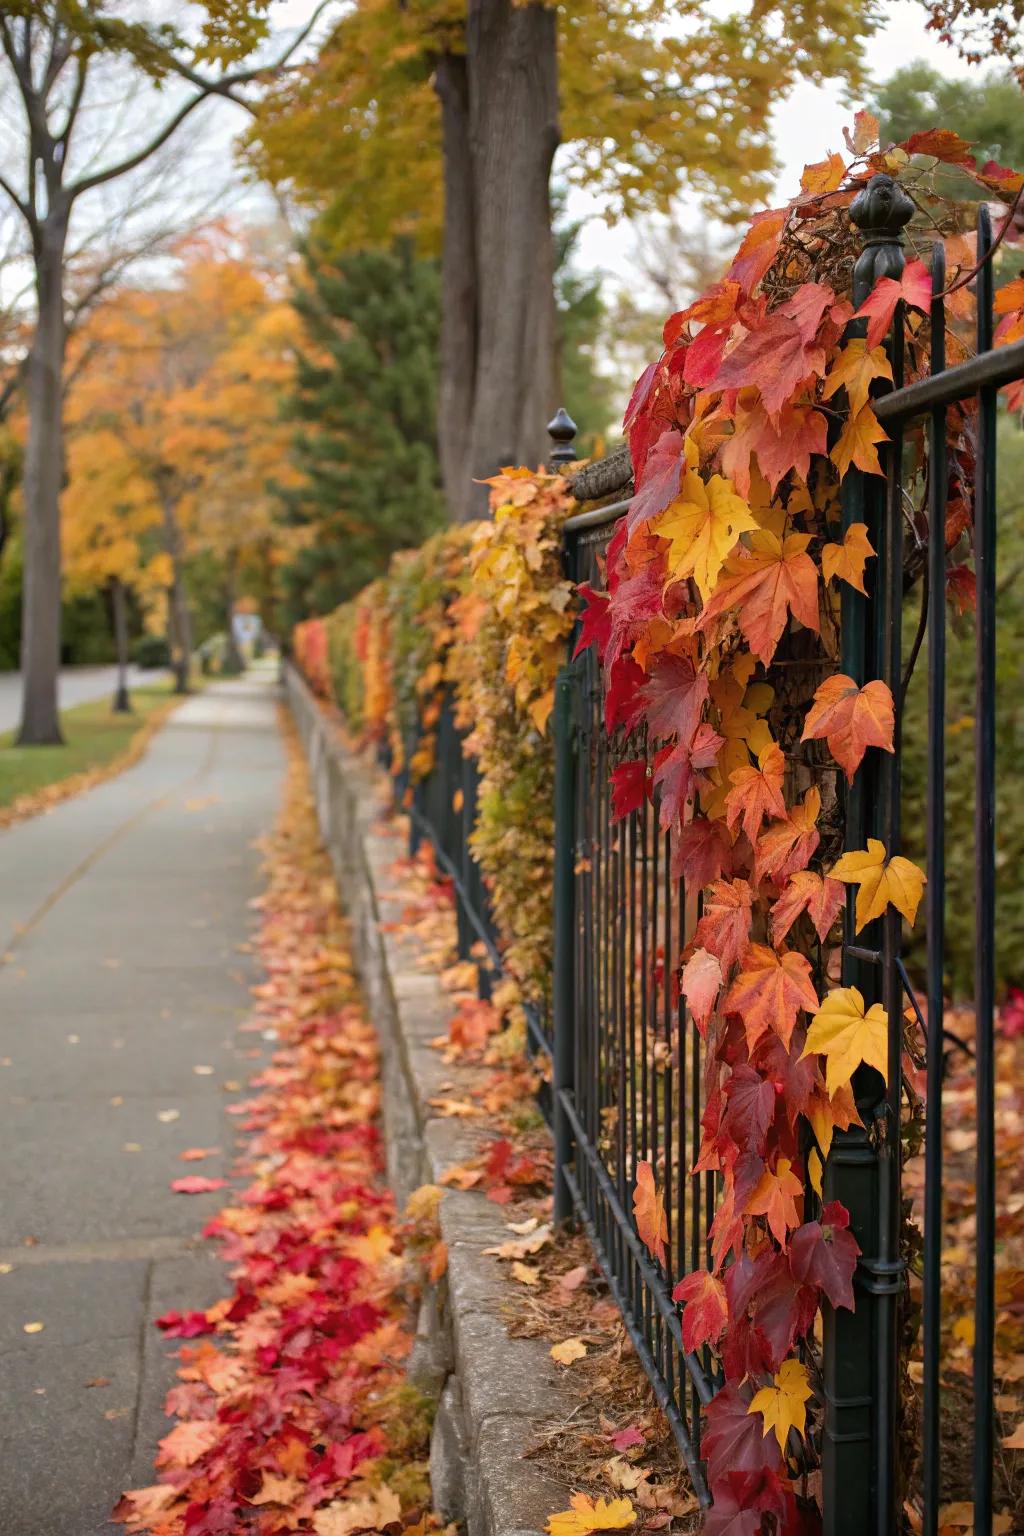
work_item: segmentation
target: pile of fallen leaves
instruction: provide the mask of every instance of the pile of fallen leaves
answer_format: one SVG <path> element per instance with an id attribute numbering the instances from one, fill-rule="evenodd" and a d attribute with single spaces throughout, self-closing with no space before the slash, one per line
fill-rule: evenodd
<path id="1" fill-rule="evenodd" d="M 942 1386 L 941 1529 L 951 1533 L 973 1529 L 973 1383 L 974 1305 L 977 1261 L 975 1160 L 977 1145 L 974 1018 L 971 1008 L 948 1011 L 942 1113 L 944 1128 L 942 1291 Z M 996 1041 L 996 1292 L 995 1379 L 996 1451 L 994 1464 L 995 1534 L 1024 1531 L 1024 1193 L 1019 1180 L 1024 1140 L 1024 996 L 1015 991 L 999 1014 Z M 904 1192 L 914 1201 L 915 1216 L 923 1224 L 924 1158 L 910 1158 L 904 1171 Z M 924 1377 L 919 1346 L 910 1362 L 911 1380 L 919 1384 Z M 911 1301 L 920 1305 L 920 1281 L 915 1269 L 911 1276 Z M 906 1512 L 912 1531 L 921 1529 L 918 1513 L 909 1505 Z M 918 1072 L 913 1085 L 923 1093 L 924 1073 Z"/>
<path id="2" fill-rule="evenodd" d="M 378 1121 L 378 1048 L 361 1000 L 294 733 L 289 730 L 289 769 L 285 806 L 269 849 L 259 942 L 267 981 L 256 989 L 256 1013 L 246 1027 L 278 1041 L 272 1061 L 256 1081 L 257 1096 L 237 1107 L 251 1139 L 239 1167 L 249 1185 L 207 1226 L 231 1268 L 232 1294 L 205 1311 L 173 1312 L 158 1320 L 168 1337 L 181 1338 L 179 1381 L 167 1395 L 167 1412 L 179 1421 L 158 1447 L 159 1483 L 124 1494 L 114 1515 L 131 1529 L 159 1536 L 278 1536 L 286 1530 L 343 1536 L 359 1531 L 424 1532 L 430 1523 L 427 1462 L 431 1409 L 404 1376 L 423 1245 L 414 1227 L 397 1225 L 392 1197 L 384 1185 Z"/>

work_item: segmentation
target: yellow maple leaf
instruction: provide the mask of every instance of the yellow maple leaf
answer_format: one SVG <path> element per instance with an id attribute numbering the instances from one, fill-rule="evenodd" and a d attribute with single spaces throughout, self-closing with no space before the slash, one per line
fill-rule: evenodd
<path id="1" fill-rule="evenodd" d="M 813 1053 L 826 1056 L 826 1087 L 830 1097 L 850 1081 L 855 1070 L 863 1062 L 873 1066 L 887 1079 L 889 1017 L 881 1004 L 876 1003 L 867 1008 L 862 994 L 855 986 L 830 990 L 811 1022 L 801 1059 Z"/>
<path id="2" fill-rule="evenodd" d="M 748 1408 L 748 1414 L 761 1413 L 764 1421 L 763 1435 L 767 1435 L 773 1429 L 784 1454 L 790 1429 L 795 1429 L 803 1437 L 806 1421 L 806 1403 L 812 1394 L 806 1369 L 799 1360 L 784 1361 L 772 1385 L 761 1389 L 756 1393 Z"/>
<path id="3" fill-rule="evenodd" d="M 868 349 L 865 338 L 855 338 L 846 343 L 828 374 L 822 391 L 823 399 L 831 398 L 841 388 L 845 388 L 849 399 L 851 415 L 857 417 L 868 401 L 870 386 L 874 379 L 881 378 L 893 382 L 891 365 L 882 346 Z"/>
<path id="4" fill-rule="evenodd" d="M 577 1493 L 570 1496 L 570 1510 L 550 1515 L 546 1528 L 550 1536 L 586 1536 L 589 1532 L 624 1528 L 634 1523 L 636 1515 L 632 1502 L 627 1498 L 607 1500 L 602 1497 L 595 1502 L 582 1493 Z"/>
<path id="5" fill-rule="evenodd" d="M 758 525 L 747 502 L 736 493 L 732 481 L 720 475 L 712 475 L 706 484 L 692 469 L 684 475 L 680 495 L 654 523 L 654 532 L 670 541 L 667 562 L 670 582 L 692 575 L 704 602 L 710 597 L 725 559 L 735 546 L 741 533 L 757 531 Z"/>
<path id="6" fill-rule="evenodd" d="M 826 583 L 836 577 L 847 582 L 857 590 L 866 595 L 863 577 L 866 560 L 876 553 L 867 536 L 867 525 L 859 522 L 851 524 L 847 529 L 842 543 L 827 542 L 822 548 L 822 570 Z"/>
<path id="7" fill-rule="evenodd" d="M 890 903 L 913 927 L 927 876 L 914 864 L 899 855 L 887 860 L 885 846 L 879 839 L 869 838 L 867 849 L 848 852 L 840 858 L 829 873 L 833 878 L 859 886 L 856 903 L 856 932 L 860 933 L 867 923 L 883 914 Z"/>
<path id="8" fill-rule="evenodd" d="M 882 471 L 875 444 L 889 439 L 870 406 L 866 405 L 855 415 L 851 416 L 830 455 L 842 478 L 852 464 L 866 472 L 880 475 Z"/>

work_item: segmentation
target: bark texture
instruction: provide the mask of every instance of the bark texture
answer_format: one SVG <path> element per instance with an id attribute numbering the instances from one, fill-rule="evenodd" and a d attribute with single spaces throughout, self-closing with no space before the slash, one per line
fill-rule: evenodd
<path id="1" fill-rule="evenodd" d="M 470 461 L 475 479 L 486 477 L 505 464 L 540 464 L 546 453 L 545 425 L 555 409 L 555 339 L 554 257 L 549 190 L 551 165 L 559 140 L 555 11 L 539 5 L 514 5 L 511 0 L 468 0 L 467 41 L 471 146 L 475 188 L 479 321 Z M 478 510 L 486 509 L 485 488 L 477 487 Z"/>
<path id="2" fill-rule="evenodd" d="M 62 382 L 66 337 L 63 301 L 63 268 L 67 221 L 51 217 L 40 229 L 36 260 L 37 325 L 27 363 L 26 386 L 29 426 L 25 463 L 24 567 L 21 658 L 23 699 L 18 741 L 26 746 L 61 743 L 58 706 L 58 683 L 61 637 L 61 572 L 59 500 L 63 473 L 63 429 Z"/>
<path id="3" fill-rule="evenodd" d="M 168 592 L 169 608 L 169 635 L 171 646 L 171 662 L 174 675 L 176 694 L 189 692 L 192 648 L 191 619 L 184 576 L 182 538 L 178 526 L 173 498 L 165 492 L 161 500 L 164 540 L 165 548 L 172 561 L 172 582 Z"/>
<path id="4" fill-rule="evenodd" d="M 438 409 L 438 441 L 443 487 L 452 518 L 461 522 L 472 514 L 470 454 L 478 320 L 476 248 L 474 222 L 473 168 L 469 134 L 469 90 L 466 58 L 448 53 L 441 56 L 434 76 L 441 109 L 444 185 L 441 352 Z"/>

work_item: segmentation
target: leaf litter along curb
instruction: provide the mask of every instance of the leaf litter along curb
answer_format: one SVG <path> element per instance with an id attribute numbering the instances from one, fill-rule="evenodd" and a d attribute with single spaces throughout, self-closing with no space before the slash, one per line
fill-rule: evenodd
<path id="1" fill-rule="evenodd" d="M 586 1532 L 610 1529 L 697 1531 L 702 1517 L 670 1429 L 582 1235 L 551 1229 L 551 1139 L 536 1110 L 537 1073 L 528 1061 L 514 1000 L 509 1012 L 513 1022 L 502 1029 L 503 981 L 485 1004 L 476 996 L 477 965 L 457 961 L 457 931 L 451 886 L 439 873 L 428 844 L 414 856 L 397 858 L 390 868 L 394 888 L 384 895 L 403 901 L 400 921 L 384 925 L 416 940 L 420 967 L 436 974 L 456 1005 L 446 1032 L 432 1042 L 453 1072 L 444 1096 L 431 1101 L 439 1114 L 460 1117 L 459 1106 L 472 1100 L 486 1108 L 486 1132 L 472 1119 L 465 1123 L 477 1147 L 464 1161 L 441 1172 L 441 1185 L 480 1193 L 507 1211 L 508 1240 L 483 1252 L 505 1264 L 516 1297 L 497 1303 L 509 1336 L 545 1341 L 565 1391 L 576 1401 L 565 1417 L 538 1427 L 536 1443 L 525 1453 L 553 1480 L 565 1485 L 567 1508 L 551 1513 L 547 1527 L 550 1536 L 585 1536 Z M 400 835 L 407 828 L 404 816 L 386 814 L 378 830 Z"/>
<path id="2" fill-rule="evenodd" d="M 256 1083 L 256 1096 L 240 1107 L 250 1140 L 238 1170 L 252 1181 L 205 1229 L 221 1243 L 233 1285 L 232 1294 L 203 1312 L 168 1313 L 159 1321 L 167 1336 L 189 1339 L 179 1348 L 179 1381 L 167 1395 L 167 1413 L 178 1420 L 156 1453 L 159 1483 L 123 1494 L 114 1515 L 132 1531 L 161 1536 L 278 1536 L 292 1531 L 341 1536 L 364 1530 L 425 1533 L 432 1523 L 426 1465 L 431 1409 L 405 1376 L 424 1255 L 436 1269 L 433 1234 L 399 1221 L 382 1175 L 377 1043 L 358 991 L 326 857 L 319 843 L 306 774 L 292 726 L 285 724 L 289 763 L 284 809 L 269 844 L 259 943 L 267 980 L 254 989 L 258 1005 L 250 1029 L 273 1030 L 280 1044 Z M 429 1217 L 429 1199 L 417 1207 Z"/>

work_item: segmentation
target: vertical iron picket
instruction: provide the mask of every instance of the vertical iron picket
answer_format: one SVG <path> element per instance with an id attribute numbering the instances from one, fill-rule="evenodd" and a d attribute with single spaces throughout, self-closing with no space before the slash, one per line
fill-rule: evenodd
<path id="1" fill-rule="evenodd" d="M 993 1515 L 995 1254 L 994 992 L 995 988 L 995 711 L 996 535 L 995 478 L 996 454 L 996 390 L 991 384 L 983 384 L 978 393 L 979 428 L 977 448 L 974 527 L 977 604 L 976 614 L 977 702 L 976 710 L 975 905 L 976 960 L 975 965 L 977 1167 L 976 1172 L 976 1234 L 977 1262 L 974 1359 L 974 1530 L 977 1536 L 990 1536 Z M 991 352 L 993 337 L 992 229 L 988 207 L 981 205 L 978 215 L 977 348 L 979 357 Z"/>
<path id="2" fill-rule="evenodd" d="M 942 1099 L 944 1002 L 945 844 L 945 704 L 946 676 L 945 523 L 947 495 L 946 406 L 931 411 L 929 437 L 928 596 L 927 619 L 928 674 L 927 861 L 926 917 L 927 975 L 926 1104 L 923 1312 L 923 1536 L 937 1536 L 940 1480 L 940 1396 L 939 1373 L 941 1314 L 942 1190 Z M 939 375 L 945 368 L 945 310 L 942 296 L 946 275 L 944 246 L 936 241 L 932 251 L 931 372 Z"/>
<path id="3" fill-rule="evenodd" d="M 864 1065 L 854 1077 L 854 1092 L 862 1126 L 836 1132 L 825 1172 L 825 1199 L 840 1201 L 848 1210 L 862 1254 L 855 1279 L 857 1306 L 853 1313 L 824 1306 L 823 1516 L 825 1536 L 889 1536 L 891 1529 L 895 1354 L 894 1303 L 900 1276 L 892 1242 L 899 1211 L 897 1106 L 894 1150 L 888 1097 L 880 1073 Z M 842 596 L 842 670 L 859 684 L 888 673 L 895 697 L 899 690 L 899 641 L 887 643 L 886 624 L 900 605 L 902 573 L 899 538 L 877 480 L 852 467 L 843 482 L 843 527 L 865 522 L 877 558 L 867 598 L 845 585 Z M 904 267 L 902 233 L 914 207 L 892 178 L 878 174 L 854 200 L 850 216 L 865 238 L 854 272 L 853 301 L 859 308 L 880 276 L 899 277 Z M 845 847 L 858 850 L 898 819 L 898 773 L 881 782 L 877 761 L 866 760 L 847 795 Z M 868 1003 L 884 1000 L 877 967 L 878 945 L 857 943 L 852 901 L 845 916 L 842 980 L 860 990 Z M 863 337 L 866 322 L 852 321 L 847 339 Z M 901 482 L 896 445 L 889 455 L 896 483 Z M 895 938 L 890 924 L 884 942 L 892 952 Z M 889 1024 L 898 1034 L 902 1009 Z M 876 922 L 868 929 L 868 942 L 882 925 Z"/>

